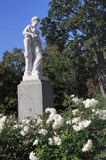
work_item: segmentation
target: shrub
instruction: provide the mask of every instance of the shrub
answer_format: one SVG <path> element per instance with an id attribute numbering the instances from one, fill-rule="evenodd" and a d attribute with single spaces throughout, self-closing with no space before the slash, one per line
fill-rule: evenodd
<path id="1" fill-rule="evenodd" d="M 106 158 L 105 151 L 105 138 L 106 130 L 105 126 L 106 114 L 105 116 L 106 110 L 98 110 L 99 105 L 100 105 L 98 101 L 94 99 L 88 99 L 84 100 L 76 97 L 67 97 L 66 101 L 69 106 L 66 112 L 58 114 L 54 108 L 48 108 L 45 110 L 45 114 L 34 119 L 30 119 L 28 118 L 17 122 L 17 120 L 12 117 L 8 117 L 0 115 L 0 159 L 7 160 L 48 160 L 86 160 L 84 159 L 91 160 L 103 160 Z"/>

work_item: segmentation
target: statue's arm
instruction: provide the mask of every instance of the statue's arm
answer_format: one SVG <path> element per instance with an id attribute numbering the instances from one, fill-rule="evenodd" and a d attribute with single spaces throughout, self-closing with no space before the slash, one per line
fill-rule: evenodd
<path id="1" fill-rule="evenodd" d="M 30 25 L 26 26 L 22 33 L 24 36 L 32 36 L 33 38 L 33 34 L 30 30 L 30 26 L 28 26 Z"/>

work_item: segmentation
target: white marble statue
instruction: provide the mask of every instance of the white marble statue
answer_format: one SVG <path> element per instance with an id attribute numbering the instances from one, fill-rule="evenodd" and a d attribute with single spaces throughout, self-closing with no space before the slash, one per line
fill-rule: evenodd
<path id="1" fill-rule="evenodd" d="M 35 16 L 31 20 L 31 24 L 26 26 L 23 32 L 24 38 L 24 44 L 25 50 L 24 54 L 25 58 L 25 68 L 24 77 L 30 77 L 30 76 L 34 77 L 34 76 L 38 78 L 42 76 L 42 61 L 43 57 L 42 52 L 43 52 L 41 39 L 40 38 L 39 31 L 37 30 L 37 26 L 40 20 L 39 18 Z"/>

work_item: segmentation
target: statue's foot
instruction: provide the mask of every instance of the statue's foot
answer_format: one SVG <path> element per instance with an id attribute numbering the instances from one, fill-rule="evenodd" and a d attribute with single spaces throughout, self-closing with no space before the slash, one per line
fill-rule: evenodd
<path id="1" fill-rule="evenodd" d="M 42 73 L 36 72 L 31 72 L 33 73 L 29 72 L 24 72 L 23 81 L 37 80 L 44 80 L 48 81 L 48 78 L 41 74 Z"/>
<path id="2" fill-rule="evenodd" d="M 32 72 L 32 77 L 36 79 L 47 80 L 48 80 L 48 77 L 44 76 L 42 73 L 38 72 Z"/>
<path id="3" fill-rule="evenodd" d="M 36 72 L 32 72 L 32 77 L 35 77 L 36 79 L 40 79 L 41 75 L 40 73 Z"/>

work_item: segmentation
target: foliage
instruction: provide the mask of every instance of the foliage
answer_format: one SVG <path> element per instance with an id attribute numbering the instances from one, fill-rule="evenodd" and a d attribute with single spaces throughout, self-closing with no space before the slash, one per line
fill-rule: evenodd
<path id="1" fill-rule="evenodd" d="M 11 53 L 7 51 L 3 54 L 3 59 L 0 63 L 0 112 L 3 112 L 7 114 L 12 112 L 16 113 L 17 109 L 17 86 L 20 82 L 22 77 L 23 71 L 24 62 L 22 50 L 20 49 L 15 48 L 12 53 Z"/>
<path id="2" fill-rule="evenodd" d="M 80 56 L 73 57 L 72 52 L 67 50 L 63 50 L 60 55 L 60 53 L 57 48 L 56 46 L 53 46 L 46 49 L 45 48 L 44 57 L 44 69 L 45 73 L 50 79 L 53 87 L 54 93 L 54 102 L 56 107 L 59 108 L 59 107 L 63 107 L 64 95 L 65 93 L 71 95 L 69 94 L 75 93 L 73 94 L 78 95 L 81 97 L 83 96 L 87 97 L 87 88 L 86 83 L 88 79 L 89 78 L 94 77 L 96 68 L 95 63 L 91 62 L 88 62 L 89 57 L 90 59 L 89 54 L 87 57 L 83 55 L 79 57 Z"/>
<path id="3" fill-rule="evenodd" d="M 93 49 L 95 51 L 94 52 L 98 50 L 103 50 L 105 46 L 105 40 L 104 36 L 105 28 L 105 18 L 104 20 L 105 12 L 105 3 L 103 0 L 99 1 L 95 0 L 70 0 L 72 1 L 66 0 L 52 0 L 49 4 L 50 7 L 48 13 L 48 17 L 47 17 L 42 20 L 42 26 L 41 28 L 44 36 L 46 36 L 46 41 L 47 39 L 48 44 L 53 45 L 55 44 L 63 48 L 65 44 L 74 40 L 74 44 L 75 42 L 78 48 L 78 44 L 82 45 L 83 47 L 82 52 L 84 51 L 92 53 Z"/>
<path id="4" fill-rule="evenodd" d="M 47 108 L 44 115 L 31 120 L 32 119 L 26 119 L 18 122 L 13 118 L 15 117 L 3 118 L 1 114 L 0 117 L 0 158 L 4 160 L 22 160 L 26 159 L 27 160 L 30 158 L 30 160 L 47 160 L 45 159 L 52 160 L 85 160 L 87 156 L 87 160 L 103 160 L 106 158 L 105 151 L 105 138 L 106 130 L 105 126 L 106 114 L 105 119 L 97 113 L 97 108 L 99 107 L 100 103 L 94 99 L 88 99 L 84 101 L 76 97 L 72 96 L 74 98 L 68 97 L 66 99 L 68 105 L 68 111 L 57 115 L 55 108 Z M 85 101 L 87 102 L 85 106 Z"/>
<path id="5" fill-rule="evenodd" d="M 96 91 L 95 95 L 96 99 L 98 99 L 101 105 L 100 104 L 100 108 L 105 109 L 106 107 L 106 98 L 105 98 L 100 94 L 101 93 Z"/>
<path id="6" fill-rule="evenodd" d="M 64 48 L 68 50 L 70 54 L 74 57 L 79 57 L 81 56 L 78 60 L 78 68 L 80 68 L 80 62 L 83 54 L 88 60 L 84 65 L 88 65 L 86 63 L 96 63 L 96 69 L 94 73 L 96 78 L 99 82 L 100 88 L 102 92 L 102 94 L 105 94 L 106 82 L 106 63 L 104 58 L 106 46 L 105 45 L 105 36 L 104 38 L 105 32 L 105 2 L 102 0 L 101 1 L 95 0 L 52 0 L 49 4 L 50 7 L 48 12 L 48 16 L 43 19 L 42 22 L 42 26 L 41 28 L 44 36 L 45 36 L 47 43 L 49 46 L 54 45 L 58 46 L 58 49 L 60 52 L 64 50 Z M 77 72 L 82 75 L 83 71 L 79 69 Z M 95 78 L 93 77 L 92 76 L 92 72 L 90 77 Z M 82 81 L 82 76 L 81 79 Z"/>

